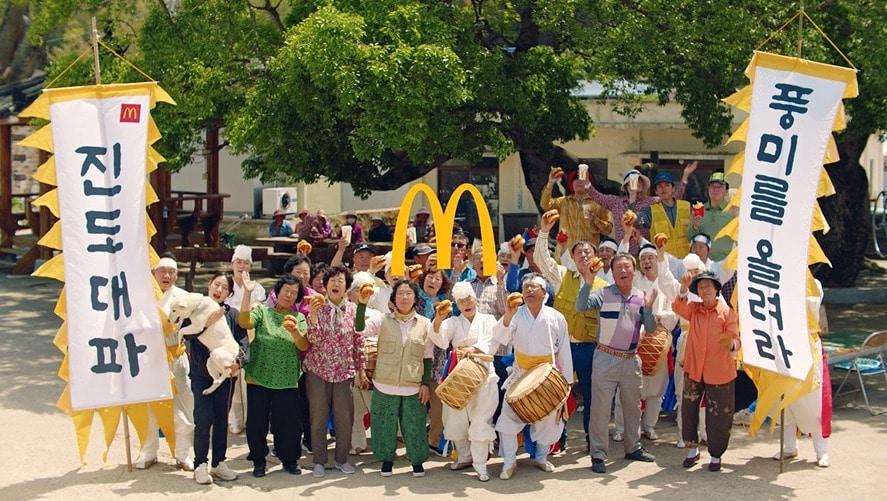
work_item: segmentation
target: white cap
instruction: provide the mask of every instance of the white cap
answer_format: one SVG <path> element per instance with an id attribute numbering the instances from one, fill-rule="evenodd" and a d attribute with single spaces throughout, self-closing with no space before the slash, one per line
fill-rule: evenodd
<path id="1" fill-rule="evenodd" d="M 686 271 L 695 270 L 704 270 L 705 268 L 704 264 L 699 256 L 695 254 L 691 253 L 683 258 L 683 266 Z"/>
<path id="2" fill-rule="evenodd" d="M 244 245 L 237 245 L 234 250 L 232 257 L 232 262 L 237 259 L 245 260 L 251 263 L 253 262 L 252 257 L 252 251 L 251 247 Z"/>
<path id="3" fill-rule="evenodd" d="M 350 290 L 356 290 L 366 284 L 374 284 L 375 281 L 373 276 L 367 272 L 358 272 L 353 275 L 352 285 Z"/>
<path id="4" fill-rule="evenodd" d="M 469 283 L 464 281 L 460 281 L 453 285 L 451 293 L 453 298 L 457 301 L 470 297 L 477 299 L 476 298 L 476 294 L 473 288 Z"/>
<path id="5" fill-rule="evenodd" d="M 173 259 L 168 257 L 164 257 L 159 259 L 158 263 L 154 266 L 153 270 L 156 270 L 160 268 L 168 268 L 177 270 L 177 262 Z"/>

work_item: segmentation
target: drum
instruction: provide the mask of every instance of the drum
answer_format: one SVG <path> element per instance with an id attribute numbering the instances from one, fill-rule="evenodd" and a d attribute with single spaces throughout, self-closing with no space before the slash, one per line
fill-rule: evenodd
<path id="1" fill-rule="evenodd" d="M 647 376 L 657 373 L 665 359 L 663 355 L 667 352 L 669 343 L 669 333 L 665 328 L 660 326 L 653 333 L 644 335 L 640 340 L 637 347 L 637 352 L 640 358 L 642 374 Z"/>
<path id="2" fill-rule="evenodd" d="M 366 362 L 365 366 L 367 377 L 369 381 L 369 389 L 372 389 L 372 380 L 373 378 L 378 356 L 378 338 L 365 338 L 364 341 L 365 342 L 364 349 L 366 356 Z"/>
<path id="3" fill-rule="evenodd" d="M 520 419 L 529 424 L 540 421 L 557 409 L 568 399 L 570 387 L 564 378 L 551 363 L 543 363 L 528 371 L 509 388 L 506 394 L 506 400 Z"/>
<path id="4" fill-rule="evenodd" d="M 466 407 L 472 397 L 487 379 L 489 373 L 487 366 L 476 361 L 471 357 L 466 357 L 459 361 L 455 367 L 449 374 L 437 387 L 435 392 L 442 402 L 454 409 L 461 410 Z"/>

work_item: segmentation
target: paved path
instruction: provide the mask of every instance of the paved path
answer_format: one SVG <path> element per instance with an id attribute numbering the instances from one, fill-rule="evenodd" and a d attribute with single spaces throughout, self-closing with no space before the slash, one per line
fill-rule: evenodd
<path id="1" fill-rule="evenodd" d="M 287 475 L 272 461 L 269 475 L 261 480 L 250 477 L 244 437 L 230 438 L 229 455 L 232 467 L 242 475 L 237 481 L 208 487 L 196 485 L 188 474 L 173 469 L 168 452 L 162 449 L 161 463 L 148 471 L 126 472 L 122 431 L 112 447 L 108 465 L 101 465 L 101 426 L 96 421 L 85 466 L 79 466 L 71 421 L 54 407 L 63 384 L 55 375 L 62 356 L 50 343 L 60 322 L 51 314 L 59 289 L 56 283 L 33 279 L 0 276 L 0 443 L 0 500 L 43 499 L 157 499 L 162 495 L 185 499 L 293 499 L 304 496 L 319 500 L 403 498 L 445 499 L 483 496 L 487 499 L 585 500 L 604 495 L 611 499 L 639 498 L 684 501 L 717 496 L 726 499 L 848 499 L 883 498 L 887 445 L 887 416 L 872 417 L 864 410 L 847 406 L 836 408 L 831 449 L 832 467 L 824 470 L 815 467 L 811 441 L 801 440 L 801 459 L 788 463 L 786 473 L 779 475 L 777 462 L 768 459 L 778 447 L 778 439 L 761 436 L 754 441 L 737 427 L 721 473 L 711 473 L 699 466 L 687 472 L 679 466 L 684 453 L 673 446 L 676 430 L 673 422 L 662 421 L 658 428 L 662 440 L 648 447 L 658 458 L 653 464 L 629 463 L 619 459 L 610 464 L 606 475 L 592 474 L 589 459 L 576 448 L 552 459 L 559 470 L 551 475 L 537 470 L 522 459 L 514 479 L 506 482 L 496 479 L 502 460 L 491 460 L 492 481 L 482 485 L 469 473 L 448 472 L 442 460 L 427 462 L 428 475 L 418 480 L 409 476 L 406 461 L 397 462 L 394 477 L 382 479 L 371 456 L 360 456 L 359 473 L 348 477 L 334 470 L 319 481 L 304 473 L 298 477 Z M 582 444 L 580 423 L 570 422 L 571 444 Z M 887 408 L 887 392 L 882 381 L 874 396 L 879 405 Z M 611 444 L 612 457 L 622 458 L 617 444 Z"/>

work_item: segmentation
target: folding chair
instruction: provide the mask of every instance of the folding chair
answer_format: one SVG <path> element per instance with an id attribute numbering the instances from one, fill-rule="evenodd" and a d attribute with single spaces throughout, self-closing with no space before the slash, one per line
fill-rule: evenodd
<path id="1" fill-rule="evenodd" d="M 845 375 L 842 381 L 834 395 L 836 397 L 841 394 L 841 390 L 848 379 L 851 373 L 856 373 L 858 377 L 860 389 L 864 399 L 866 407 L 872 415 L 879 415 L 887 411 L 882 411 L 878 412 L 873 410 L 870 404 L 864 380 L 865 377 L 883 374 L 887 382 L 887 364 L 885 361 L 884 352 L 887 351 L 887 330 L 873 332 L 865 340 L 859 350 L 861 352 L 875 348 L 883 348 L 882 350 L 875 353 L 873 358 L 855 357 L 852 361 L 835 364 L 833 368 L 845 371 Z"/>

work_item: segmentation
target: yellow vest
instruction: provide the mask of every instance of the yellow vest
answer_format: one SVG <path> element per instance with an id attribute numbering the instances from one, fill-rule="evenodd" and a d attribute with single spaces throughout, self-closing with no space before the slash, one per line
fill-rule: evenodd
<path id="1" fill-rule="evenodd" d="M 652 239 L 656 234 L 663 233 L 668 236 L 668 241 L 665 247 L 667 252 L 680 259 L 684 258 L 690 252 L 690 245 L 687 235 L 687 229 L 690 225 L 691 215 L 690 206 L 689 202 L 682 200 L 676 200 L 676 225 L 672 225 L 661 203 L 651 205 L 652 222 L 650 228 L 650 235 Z"/>
<path id="2" fill-rule="evenodd" d="M 421 384 L 423 373 L 423 359 L 427 337 L 428 328 L 426 324 L 430 322 L 427 318 L 417 315 L 417 322 L 410 331 L 406 343 L 403 342 L 399 322 L 389 315 L 382 322 L 378 339 L 378 356 L 373 379 L 377 382 L 396 386 L 417 387 Z"/>
<path id="3" fill-rule="evenodd" d="M 597 310 L 582 312 L 577 312 L 575 306 L 582 282 L 581 277 L 576 277 L 573 272 L 569 271 L 564 274 L 560 288 L 556 294 L 553 305 L 555 309 L 564 315 L 569 335 L 578 342 L 597 342 L 597 335 L 599 314 Z M 607 282 L 596 276 L 591 290 L 607 286 Z"/>

